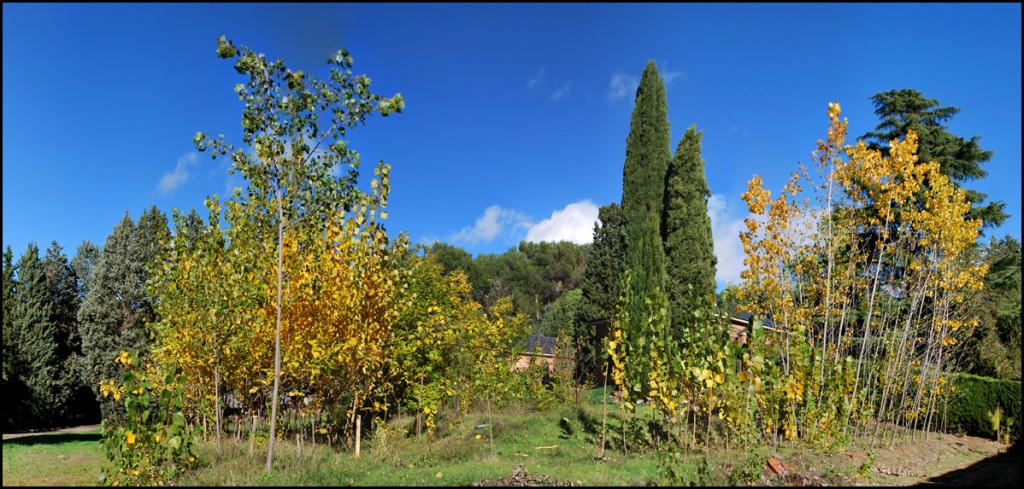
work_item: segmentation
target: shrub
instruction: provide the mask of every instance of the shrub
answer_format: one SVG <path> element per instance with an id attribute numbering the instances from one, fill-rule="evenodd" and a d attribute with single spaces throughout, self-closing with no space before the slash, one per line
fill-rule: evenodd
<path id="1" fill-rule="evenodd" d="M 175 367 L 159 368 L 140 360 L 138 353 L 121 352 L 116 361 L 124 367 L 123 383 L 119 386 L 110 380 L 103 380 L 100 386 L 103 397 L 112 396 L 116 402 L 124 398 L 126 417 L 123 426 L 104 419 L 102 446 L 108 460 L 113 463 L 103 469 L 102 483 L 110 485 L 166 485 L 178 477 L 182 471 L 194 467 L 196 463 L 192 430 L 187 425 L 182 409 L 185 378 Z"/>
<path id="2" fill-rule="evenodd" d="M 994 437 L 996 435 L 988 414 L 995 411 L 998 407 L 1001 411 L 1004 420 L 1014 420 L 1012 424 L 1003 423 L 1010 431 L 1011 440 L 1016 440 L 1020 438 L 1022 392 L 1022 381 L 997 379 L 967 374 L 957 374 L 955 381 L 955 388 L 946 410 L 946 418 L 947 428 L 951 431 L 972 436 Z"/>

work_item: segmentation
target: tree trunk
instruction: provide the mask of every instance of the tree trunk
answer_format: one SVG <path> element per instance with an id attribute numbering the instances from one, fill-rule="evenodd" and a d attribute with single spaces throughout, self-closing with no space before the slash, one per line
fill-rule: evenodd
<path id="1" fill-rule="evenodd" d="M 265 469 L 267 473 L 272 471 L 276 430 L 276 422 L 280 381 L 281 363 L 281 347 L 280 343 L 281 327 L 282 292 L 283 264 L 283 215 L 281 191 L 278 187 L 276 197 L 278 206 L 278 258 L 277 281 L 277 292 L 274 365 L 274 379 L 270 428 L 268 444 L 268 452 Z"/>
<path id="2" fill-rule="evenodd" d="M 219 369 L 215 368 L 214 372 L 215 382 L 215 421 L 217 445 L 218 452 L 221 449 L 222 416 L 220 405 L 219 376 Z"/>

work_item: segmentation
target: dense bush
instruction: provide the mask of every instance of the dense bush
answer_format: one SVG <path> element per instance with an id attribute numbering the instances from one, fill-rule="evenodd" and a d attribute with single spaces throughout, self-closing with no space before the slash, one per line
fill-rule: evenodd
<path id="1" fill-rule="evenodd" d="M 1001 426 L 1011 429 L 1011 439 L 1016 440 L 1020 439 L 1021 427 L 1022 382 L 1013 380 L 1003 380 L 960 373 L 955 380 L 955 390 L 948 404 L 946 414 L 947 430 L 973 436 L 994 437 L 995 432 L 988 416 L 999 407 L 1002 412 Z M 1007 423 L 1008 419 L 1013 419 L 1012 426 Z"/>

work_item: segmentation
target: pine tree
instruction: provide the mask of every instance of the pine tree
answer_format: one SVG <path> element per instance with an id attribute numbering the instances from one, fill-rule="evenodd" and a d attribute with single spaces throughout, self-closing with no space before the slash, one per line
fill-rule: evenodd
<path id="1" fill-rule="evenodd" d="M 625 264 L 624 252 L 625 240 L 620 206 L 613 202 L 598 209 L 599 222 L 595 224 L 592 244 L 580 281 L 582 295 L 574 324 L 574 336 L 580 368 L 592 369 L 599 356 L 595 350 L 598 340 L 595 336 L 596 327 L 592 322 L 610 319 L 615 314 L 615 306 L 620 293 L 620 285 Z"/>
<path id="2" fill-rule="evenodd" d="M 16 404 L 21 411 L 21 423 L 26 427 L 46 426 L 52 417 L 54 407 L 60 404 L 59 391 L 54 389 L 54 384 L 59 380 L 60 365 L 57 327 L 52 321 L 54 305 L 47 288 L 44 265 L 40 259 L 38 246 L 32 241 L 18 263 L 17 309 L 14 326 L 15 356 L 19 368 L 15 368 L 24 389 L 17 393 Z"/>
<path id="3" fill-rule="evenodd" d="M 701 156 L 701 134 L 694 125 L 688 129 L 680 140 L 667 172 L 665 182 L 665 198 L 663 222 L 666 265 L 666 289 L 672 314 L 673 331 L 678 331 L 682 314 L 682 305 L 689 292 L 689 285 L 699 297 L 714 294 L 716 286 L 715 275 L 717 260 L 714 253 L 710 218 L 707 211 L 707 200 L 710 194 L 705 175 L 704 162 Z"/>
<path id="4" fill-rule="evenodd" d="M 73 355 L 80 352 L 80 339 L 77 326 L 77 314 L 80 304 L 77 291 L 77 277 L 62 248 L 55 240 L 46 251 L 43 263 L 47 291 L 52 302 L 50 321 L 56 329 L 58 367 L 52 388 L 54 401 L 51 411 L 52 416 L 61 420 L 65 420 L 77 411 L 73 405 L 74 398 L 82 383 L 73 362 Z"/>
<path id="5" fill-rule="evenodd" d="M 7 246 L 3 254 L 2 275 L 2 349 L 3 353 L 2 368 L 2 400 L 0 404 L 3 408 L 3 428 L 5 432 L 16 426 L 19 422 L 18 416 L 21 412 L 21 406 L 16 402 L 24 397 L 22 382 L 21 384 L 18 351 L 16 346 L 20 344 L 20 340 L 15 329 L 17 313 L 17 291 L 16 265 L 13 261 L 13 253 L 11 247 Z"/>
<path id="6" fill-rule="evenodd" d="M 918 155 L 921 163 L 939 160 L 941 173 L 949 177 L 959 187 L 968 182 L 987 176 L 988 172 L 981 168 L 981 164 L 989 161 L 993 155 L 992 151 L 982 149 L 979 144 L 980 136 L 971 136 L 969 140 L 952 134 L 944 124 L 953 118 L 961 109 L 954 107 L 939 107 L 939 100 L 926 98 L 915 89 L 902 89 L 882 92 L 870 97 L 876 108 L 875 113 L 881 120 L 875 130 L 860 137 L 869 142 L 869 147 L 881 150 L 886 157 L 891 140 L 905 138 L 909 130 L 917 132 L 919 138 Z M 1000 226 L 1009 216 L 1004 211 L 1006 203 L 999 201 L 981 205 L 988 195 L 968 189 L 967 198 L 973 205 L 966 217 L 970 219 L 982 218 L 985 228 Z"/>
<path id="7" fill-rule="evenodd" d="M 104 379 L 116 379 L 118 371 L 113 361 L 121 351 L 137 351 L 144 355 L 149 352 L 148 324 L 154 321 L 153 302 L 146 288 L 150 273 L 149 268 L 155 256 L 159 256 L 169 234 L 165 215 L 154 206 L 142 214 L 137 226 L 127 212 L 106 241 L 89 277 L 89 292 L 82 304 L 78 316 L 82 340 L 82 355 L 78 361 L 83 378 L 96 395 L 104 418 L 119 418 L 123 409 L 111 398 L 99 397 L 99 382 Z"/>
<path id="8" fill-rule="evenodd" d="M 76 254 L 71 261 L 71 265 L 74 271 L 77 282 L 77 290 L 79 305 L 83 302 L 91 289 L 90 282 L 92 271 L 100 254 L 100 249 L 94 244 L 87 240 L 83 240 L 76 250 Z"/>

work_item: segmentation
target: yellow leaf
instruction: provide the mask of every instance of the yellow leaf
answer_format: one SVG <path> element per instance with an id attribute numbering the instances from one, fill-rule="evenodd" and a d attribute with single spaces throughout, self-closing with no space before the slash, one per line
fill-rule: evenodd
<path id="1" fill-rule="evenodd" d="M 126 434 L 126 438 L 129 445 L 134 444 L 136 438 L 135 434 L 130 431 L 129 430 Z"/>

